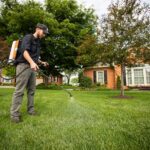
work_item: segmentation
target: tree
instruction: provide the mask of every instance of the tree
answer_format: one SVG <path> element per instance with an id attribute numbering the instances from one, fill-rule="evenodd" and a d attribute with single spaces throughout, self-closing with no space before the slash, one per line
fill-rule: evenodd
<path id="1" fill-rule="evenodd" d="M 0 13 L 1 14 L 0 19 L 0 28 L 1 26 L 0 34 L 2 37 L 6 39 L 9 46 L 11 45 L 12 41 L 17 39 L 20 38 L 26 34 L 34 32 L 35 26 L 38 22 L 44 23 L 46 19 L 47 18 L 51 17 L 51 15 L 46 13 L 44 9 L 39 3 L 32 1 L 26 1 L 21 4 L 16 0 L 3 0 L 3 5 L 0 10 L 1 10 Z"/>
<path id="2" fill-rule="evenodd" d="M 77 49 L 78 54 L 77 59 L 78 60 L 76 60 L 78 64 L 80 64 L 84 67 L 86 67 L 94 65 L 100 61 L 101 60 L 102 62 L 101 57 L 103 55 L 98 55 L 96 54 L 101 54 L 102 49 L 103 50 L 102 46 L 98 41 L 98 36 L 96 35 L 87 35 L 84 37 L 85 38 L 81 40 L 81 43 Z"/>
<path id="3" fill-rule="evenodd" d="M 94 34 L 97 24 L 97 18 L 94 14 L 93 9 L 87 9 L 82 6 L 79 6 L 75 0 L 45 0 L 44 6 L 34 1 L 27 1 L 20 3 L 16 0 L 3 0 L 2 6 L 0 10 L 0 30 L 0 35 L 7 40 L 7 44 L 11 45 L 12 41 L 21 37 L 28 33 L 30 33 L 34 31 L 35 26 L 38 22 L 43 23 L 47 25 L 50 31 L 50 35 L 46 39 L 42 40 L 41 56 L 43 60 L 48 61 L 49 65 L 49 68 L 44 69 L 44 73 L 48 74 L 57 75 L 65 70 L 73 70 L 79 67 L 76 61 L 77 54 L 77 47 L 81 44 L 80 42 L 84 37 L 87 34 L 91 35 Z"/>
<path id="4" fill-rule="evenodd" d="M 65 74 L 66 79 L 67 77 L 67 85 L 71 84 L 70 83 L 70 79 L 72 74 L 72 71 L 68 70 L 65 70 L 64 72 Z"/>
<path id="5" fill-rule="evenodd" d="M 65 75 L 64 75 L 67 79 L 67 84 L 70 85 L 70 80 L 72 75 L 78 72 L 78 70 L 76 69 L 72 70 L 64 70 Z"/>
<path id="6" fill-rule="evenodd" d="M 7 43 L 5 39 L 4 41 L 4 39 L 0 37 L 0 62 L 4 60 L 8 57 L 9 52 L 9 48 Z"/>
<path id="7" fill-rule="evenodd" d="M 148 51 L 149 53 L 149 32 L 150 26 L 149 21 L 149 17 L 148 13 L 149 5 L 140 3 L 140 1 L 138 0 L 117 0 L 117 2 L 110 5 L 108 11 L 108 15 L 104 16 L 101 22 L 100 39 L 100 41 L 104 44 L 103 57 L 106 62 L 110 62 L 119 65 L 121 65 L 121 96 L 124 96 L 124 70 L 125 66 L 129 66 L 133 65 L 138 62 L 136 61 L 138 60 L 133 61 L 128 58 L 131 58 L 131 54 L 134 54 L 135 58 L 137 58 L 137 59 L 142 57 L 141 53 L 142 49 L 148 49 L 147 53 Z"/>
<path id="8" fill-rule="evenodd" d="M 77 52 L 77 48 L 80 44 L 80 40 L 84 38 L 84 37 L 87 33 L 92 34 L 94 34 L 95 27 L 97 23 L 97 18 L 94 14 L 92 9 L 85 9 L 84 7 L 80 7 L 75 0 L 56 0 L 58 1 L 52 0 L 47 0 L 46 3 L 46 9 L 48 12 L 53 14 L 55 20 L 55 24 L 53 27 L 49 27 L 51 32 L 50 33 L 50 37 L 46 39 L 46 44 L 47 50 L 42 54 L 46 57 L 51 57 L 51 64 L 59 66 L 62 70 L 63 71 L 67 70 L 71 72 L 79 67 L 78 63 L 76 62 L 76 58 L 78 54 Z"/>

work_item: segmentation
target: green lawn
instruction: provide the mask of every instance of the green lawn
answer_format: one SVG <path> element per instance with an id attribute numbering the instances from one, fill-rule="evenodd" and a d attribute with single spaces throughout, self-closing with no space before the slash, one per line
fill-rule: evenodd
<path id="1" fill-rule="evenodd" d="M 26 98 L 24 98 L 22 108 L 21 110 L 23 118 L 23 122 L 19 124 L 14 124 L 10 122 L 9 115 L 9 110 L 13 89 L 0 89 L 0 150 L 73 150 L 150 150 L 150 92 L 134 92 L 130 91 L 126 93 L 127 95 L 134 96 L 134 99 L 128 100 L 122 100 L 112 99 L 111 97 L 116 95 L 120 92 L 114 91 L 97 91 L 93 92 L 87 91 L 73 91 L 74 100 L 70 100 L 67 94 L 63 91 L 37 90 L 35 98 L 35 108 L 41 114 L 35 117 L 29 116 L 26 112 Z"/>

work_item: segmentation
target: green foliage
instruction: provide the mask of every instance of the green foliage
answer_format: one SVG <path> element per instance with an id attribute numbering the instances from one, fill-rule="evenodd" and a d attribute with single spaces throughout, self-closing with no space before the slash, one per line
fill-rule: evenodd
<path id="1" fill-rule="evenodd" d="M 71 82 L 75 84 L 79 83 L 79 78 L 72 78 Z"/>
<path id="2" fill-rule="evenodd" d="M 103 50 L 101 45 L 98 42 L 98 37 L 94 35 L 86 35 L 82 40 L 80 45 L 77 50 L 78 52 L 77 62 L 80 64 L 82 64 L 83 67 L 91 66 L 96 64 L 97 63 L 101 60 L 101 53 L 100 55 L 101 50 Z"/>
<path id="3" fill-rule="evenodd" d="M 10 87 L 17 85 L 14 83 L 4 83 L 0 82 L 0 85 L 3 86 L 12 86 Z"/>
<path id="4" fill-rule="evenodd" d="M 0 37 L 0 60 L 1 62 L 2 61 L 7 58 L 8 58 L 9 52 L 9 48 L 7 43 L 5 39 L 4 41 L 4 39 Z M 0 68 L 1 68 L 2 64 L 1 63 L 0 61 Z"/>
<path id="5" fill-rule="evenodd" d="M 13 66 L 8 66 L 3 69 L 2 70 L 2 75 L 4 76 L 6 76 L 10 77 L 15 76 L 16 72 L 16 68 Z"/>
<path id="6" fill-rule="evenodd" d="M 1 22 L 0 26 L 4 26 L 6 28 L 0 31 L 0 35 L 2 35 L 10 42 L 9 44 L 14 40 L 19 38 L 19 37 L 31 32 L 33 32 L 36 24 L 38 23 L 36 22 L 45 22 L 45 18 L 49 17 L 48 16 L 48 15 L 41 6 L 40 4 L 33 1 L 27 1 L 22 3 L 22 4 L 16 1 L 15 3 L 17 4 L 13 5 L 13 3 L 10 3 L 8 7 L 8 4 L 9 0 L 8 1 L 4 1 L 4 5 L 1 11 L 2 16 L 1 17 Z M 3 34 L 1 33 L 2 31 L 3 33 Z"/>
<path id="7" fill-rule="evenodd" d="M 92 84 L 92 82 L 91 78 L 84 76 L 82 76 L 79 83 L 80 83 L 80 87 L 89 88 L 91 88 Z"/>
<path id="8" fill-rule="evenodd" d="M 44 89 L 57 90 L 61 90 L 61 87 L 56 84 L 50 84 L 47 86 L 46 87 L 44 83 L 42 83 L 36 86 L 37 89 Z"/>
<path id="9" fill-rule="evenodd" d="M 108 13 L 101 21 L 100 40 L 104 45 L 103 54 L 104 61 L 108 63 L 108 62 L 116 64 L 128 66 L 136 64 L 139 60 L 144 61 L 144 59 L 141 54 L 140 51 L 147 49 L 149 49 L 149 31 L 150 27 L 149 22 L 149 5 L 147 4 L 144 5 L 140 0 L 135 0 L 131 1 L 125 0 L 118 0 L 118 2 L 114 2 L 109 6 Z M 144 51 L 147 52 L 149 51 Z"/>
<path id="10" fill-rule="evenodd" d="M 42 44 L 41 55 L 42 59 L 46 61 L 50 64 L 49 68 L 45 69 L 45 73 L 50 74 L 57 75 L 61 72 L 65 70 L 73 70 L 79 67 L 76 61 L 77 54 L 77 48 L 80 44 L 81 39 L 87 34 L 91 35 L 95 33 L 95 29 L 97 24 L 97 18 L 94 14 L 93 9 L 87 9 L 82 6 L 79 6 L 75 0 L 45 0 L 44 6 L 39 3 L 35 1 L 22 1 L 21 3 L 15 0 L 3 0 L 2 6 L 0 10 L 0 29 L 1 27 L 0 33 L 7 41 L 10 46 L 12 41 L 21 37 L 28 33 L 34 32 L 35 27 L 38 22 L 46 24 L 49 28 L 50 34 L 45 40 L 42 40 Z M 57 69 L 56 66 L 60 66 Z"/>
<path id="11" fill-rule="evenodd" d="M 37 89 L 48 89 L 48 87 L 47 85 L 46 87 L 44 83 L 41 83 L 37 85 L 36 88 Z"/>
<path id="12" fill-rule="evenodd" d="M 101 83 L 96 83 L 96 86 L 101 86 Z"/>
<path id="13" fill-rule="evenodd" d="M 35 87 L 38 89 L 42 89 L 55 90 L 60 90 L 71 89 L 75 89 L 77 88 L 71 85 L 69 85 L 65 84 L 67 85 L 63 84 L 65 85 L 50 84 L 47 86 L 46 87 L 44 83 L 40 83 L 42 84 L 39 84 Z"/>
<path id="14" fill-rule="evenodd" d="M 125 0 L 119 0 L 116 2 L 111 2 L 113 3 L 109 6 L 108 13 L 102 18 L 100 26 L 100 37 L 99 39 L 103 46 L 103 52 L 101 52 L 101 61 L 105 63 L 113 64 L 117 65 L 121 65 L 121 78 L 122 82 L 121 87 L 121 94 L 123 97 L 124 93 L 124 87 L 123 78 L 124 80 L 123 74 L 125 66 L 131 66 L 145 61 L 150 59 L 145 55 L 149 55 L 150 48 L 149 35 L 150 26 L 149 21 L 149 5 L 147 4 L 142 4 L 140 0 L 135 0 L 131 1 Z M 144 50 L 144 55 L 143 53 Z"/>

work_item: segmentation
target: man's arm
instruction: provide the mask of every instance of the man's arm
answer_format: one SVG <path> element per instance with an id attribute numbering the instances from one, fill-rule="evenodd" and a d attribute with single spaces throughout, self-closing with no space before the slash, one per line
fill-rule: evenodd
<path id="1" fill-rule="evenodd" d="M 33 61 L 29 54 L 27 50 L 25 50 L 23 54 L 24 58 L 28 61 L 32 70 L 37 71 L 39 68 L 37 64 Z"/>

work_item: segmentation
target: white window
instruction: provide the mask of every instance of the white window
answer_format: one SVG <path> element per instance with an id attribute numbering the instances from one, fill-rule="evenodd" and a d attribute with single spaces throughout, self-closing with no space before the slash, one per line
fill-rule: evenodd
<path id="1" fill-rule="evenodd" d="M 135 86 L 146 85 L 144 86 L 150 85 L 150 66 L 145 66 L 147 67 L 140 67 L 126 68 L 126 73 L 127 85 Z"/>
<path id="2" fill-rule="evenodd" d="M 150 84 L 150 69 L 146 69 L 146 78 L 147 84 Z"/>
<path id="3" fill-rule="evenodd" d="M 131 69 L 127 69 L 127 73 L 126 71 L 127 75 L 127 81 L 128 85 L 131 85 L 132 83 L 132 76 Z"/>
<path id="4" fill-rule="evenodd" d="M 97 83 L 105 84 L 104 83 L 104 71 L 97 71 Z"/>
<path id="5" fill-rule="evenodd" d="M 3 83 L 11 83 L 11 80 L 7 80 L 5 79 L 4 78 Z"/>
<path id="6" fill-rule="evenodd" d="M 134 82 L 136 85 L 140 84 L 144 84 L 144 76 L 143 69 L 134 69 Z"/>

